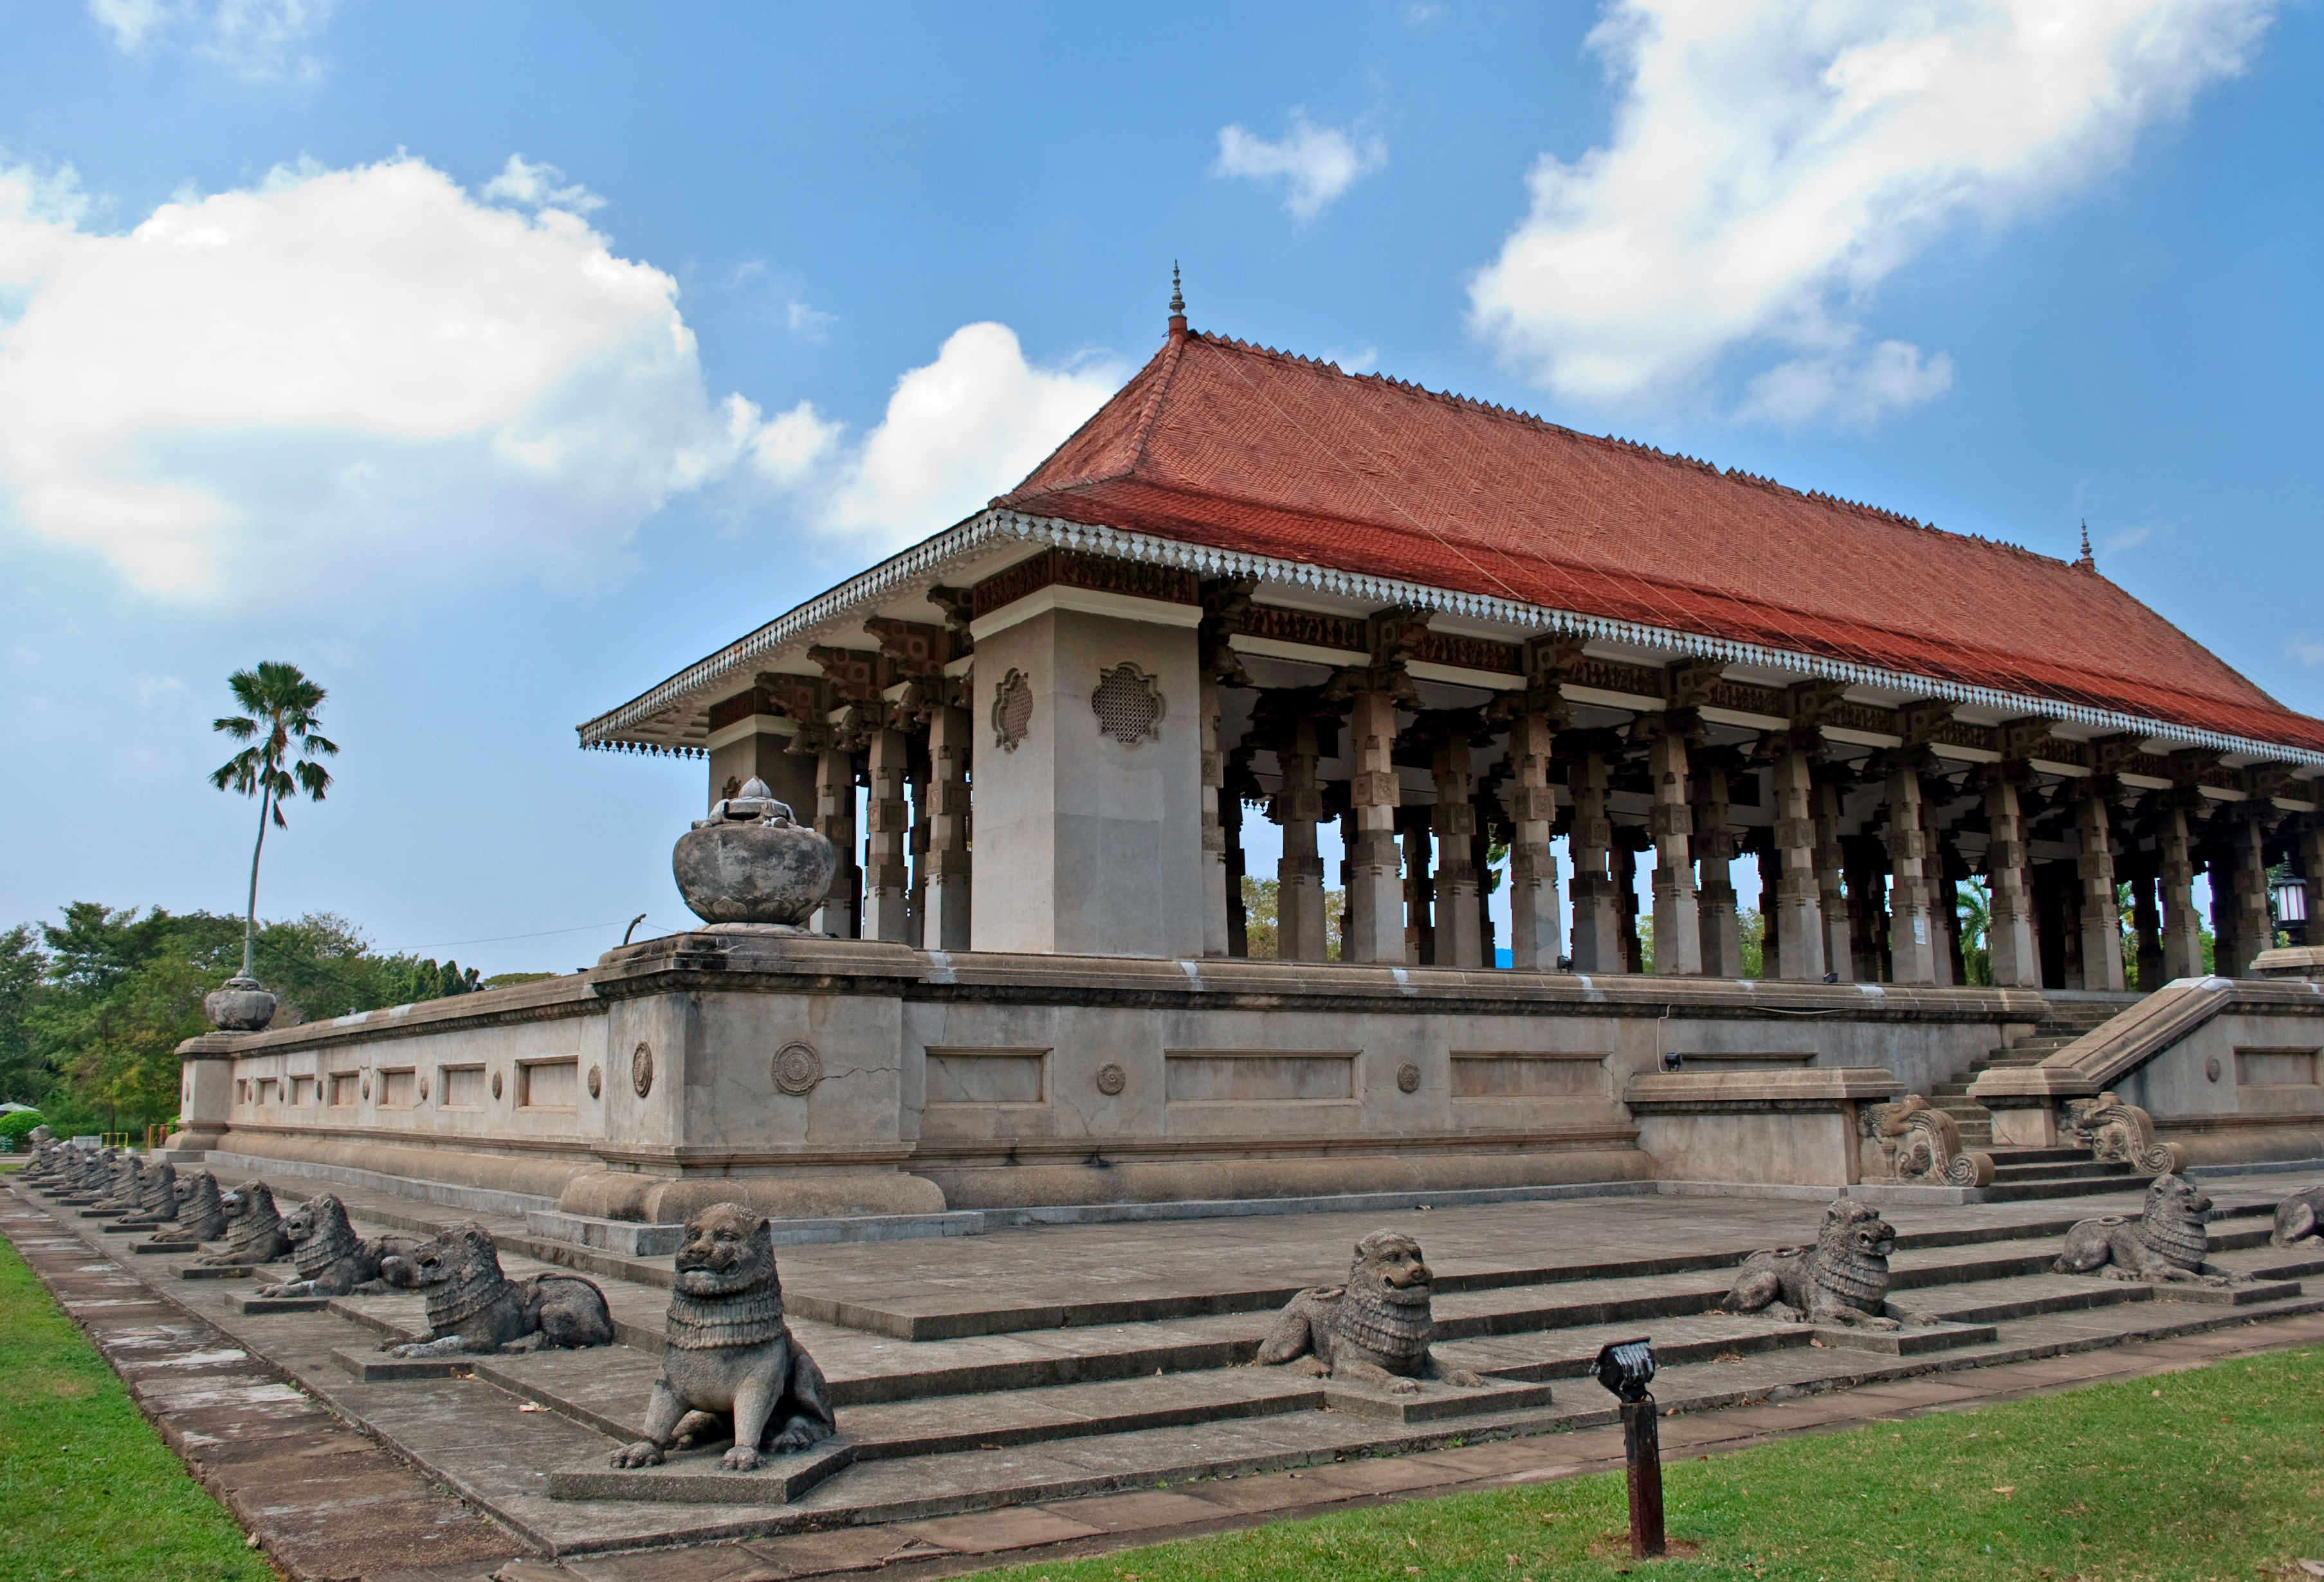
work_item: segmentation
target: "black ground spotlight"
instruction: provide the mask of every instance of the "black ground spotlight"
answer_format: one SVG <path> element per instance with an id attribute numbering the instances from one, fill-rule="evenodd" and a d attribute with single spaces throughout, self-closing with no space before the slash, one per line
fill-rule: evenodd
<path id="1" fill-rule="evenodd" d="M 1655 1374 L 1655 1363 L 1648 1338 L 1608 1344 L 1600 1353 L 1593 1370 L 1600 1383 L 1618 1398 L 1624 1429 L 1632 1557 L 1637 1559 L 1663 1556 L 1665 1550 L 1657 1407 L 1647 1388 Z"/>

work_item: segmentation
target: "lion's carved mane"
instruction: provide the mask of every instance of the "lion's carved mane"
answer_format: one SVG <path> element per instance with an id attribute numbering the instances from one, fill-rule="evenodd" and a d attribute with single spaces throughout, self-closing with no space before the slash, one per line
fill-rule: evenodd
<path id="1" fill-rule="evenodd" d="M 1815 1246 L 1757 1251 L 1746 1259 L 1722 1307 L 1738 1313 L 1769 1309 L 1774 1316 L 1792 1320 L 1887 1329 L 1900 1328 L 1897 1320 L 1882 1313 L 1891 1280 L 1887 1258 L 1894 1246 L 1895 1232 L 1870 1205 L 1843 1198 L 1830 1204 Z"/>

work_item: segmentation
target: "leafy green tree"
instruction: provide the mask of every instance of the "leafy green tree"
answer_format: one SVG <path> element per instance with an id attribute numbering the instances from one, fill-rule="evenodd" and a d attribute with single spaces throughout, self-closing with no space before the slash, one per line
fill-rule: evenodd
<path id="1" fill-rule="evenodd" d="M 234 672 L 228 687 L 246 714 L 215 719 L 214 729 L 237 741 L 252 743 L 210 775 L 213 786 L 258 799 L 261 804 L 245 919 L 242 976 L 250 976 L 254 969 L 255 899 L 260 863 L 270 813 L 276 828 L 287 828 L 281 805 L 285 799 L 303 792 L 315 803 L 323 800 L 332 777 L 315 759 L 338 754 L 338 746 L 320 735 L 317 711 L 327 698 L 327 691 L 306 677 L 295 663 L 263 661 L 254 670 Z"/>
<path id="2" fill-rule="evenodd" d="M 37 1104 L 45 1097 L 50 1081 L 38 1059 L 32 1024 L 35 1011 L 47 992 L 48 958 L 32 924 L 21 923 L 0 934 L 0 1101 Z"/>
<path id="3" fill-rule="evenodd" d="M 1992 979 L 1990 946 L 1991 902 L 1989 888 L 1984 880 L 1971 877 L 1957 888 L 1957 911 L 1966 984 L 1972 985 L 1990 985 Z"/>

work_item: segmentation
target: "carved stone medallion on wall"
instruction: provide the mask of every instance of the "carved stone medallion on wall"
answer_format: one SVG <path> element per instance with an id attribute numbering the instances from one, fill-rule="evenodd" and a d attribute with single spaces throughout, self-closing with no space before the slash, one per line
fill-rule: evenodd
<path id="1" fill-rule="evenodd" d="M 502 1097 L 503 1089 L 503 1074 L 496 1069 L 493 1072 L 491 1079 L 491 1095 L 496 1101 Z"/>
<path id="2" fill-rule="evenodd" d="M 638 1097 L 643 1098 L 649 1096 L 654 1078 L 654 1058 L 649 1043 L 641 1042 L 637 1045 L 632 1056 L 632 1087 Z"/>
<path id="3" fill-rule="evenodd" d="M 1096 1073 L 1095 1085 L 1102 1094 L 1109 1096 L 1119 1096 L 1126 1087 L 1126 1070 L 1120 1064 L 1108 1063 Z"/>
<path id="4" fill-rule="evenodd" d="M 1397 1085 L 1401 1093 L 1409 1094 L 1416 1092 L 1421 1084 L 1422 1075 L 1420 1069 L 1416 1064 L 1407 1062 L 1398 1067 L 1396 1077 Z"/>
<path id="5" fill-rule="evenodd" d="M 823 1078 L 824 1072 L 818 1053 L 808 1044 L 795 1041 L 783 1047 L 774 1057 L 772 1065 L 774 1084 L 781 1093 L 801 1097 L 810 1093 Z"/>
<path id="6" fill-rule="evenodd" d="M 1012 753 L 1026 738 L 1033 708 L 1033 695 L 1029 681 L 1023 672 L 1012 668 L 1007 671 L 996 687 L 991 717 L 997 747 Z"/>
<path id="7" fill-rule="evenodd" d="M 1132 747 L 1158 737 L 1158 726 L 1166 708 L 1157 679 L 1135 664 L 1125 661 L 1102 672 L 1100 681 L 1092 698 L 1093 708 L 1097 717 L 1101 734 Z"/>
<path id="8" fill-rule="evenodd" d="M 601 1096 L 603 1081 L 602 1068 L 593 1063 L 587 1074 L 587 1090 L 591 1098 L 595 1099 Z"/>

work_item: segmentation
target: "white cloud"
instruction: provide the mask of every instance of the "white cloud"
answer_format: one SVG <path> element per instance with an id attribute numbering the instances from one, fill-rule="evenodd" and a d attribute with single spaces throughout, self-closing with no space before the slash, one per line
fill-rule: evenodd
<path id="1" fill-rule="evenodd" d="M 1360 178 L 1385 166 L 1386 143 L 1375 135 L 1359 139 L 1338 128 L 1314 125 L 1300 109 L 1291 111 L 1289 132 L 1282 141 L 1271 143 L 1258 137 L 1238 124 L 1221 129 L 1215 174 L 1268 181 L 1281 177 L 1287 184 L 1286 207 L 1297 220 L 1305 221 L 1319 214 Z"/>
<path id="2" fill-rule="evenodd" d="M 1079 361 L 1056 368 L 1028 364 L 1014 332 L 1003 324 L 967 324 L 947 338 L 933 363 L 908 371 L 898 380 L 882 421 L 859 445 L 847 445 L 841 430 L 803 403 L 763 428 L 752 456 L 768 479 L 799 493 L 810 522 L 825 532 L 880 550 L 912 543 L 972 513 L 1028 474 L 1118 389 L 1127 371 L 1111 360 Z"/>
<path id="3" fill-rule="evenodd" d="M 821 342 L 826 338 L 829 328 L 837 322 L 837 315 L 816 310 L 805 302 L 794 300 L 787 303 L 787 320 L 789 330 L 811 341 Z"/>
<path id="4" fill-rule="evenodd" d="M 0 168 L 0 299 L 23 309 L 0 327 L 0 520 L 104 559 L 137 588 L 171 597 L 233 604 L 521 570 L 558 580 L 587 580 L 666 498 L 719 478 L 761 440 L 760 413 L 740 396 L 713 403 L 669 275 L 611 254 L 607 240 L 570 212 L 550 208 L 531 216 L 479 204 L 423 162 L 401 159 L 347 171 L 279 171 L 256 188 L 165 204 L 125 236 L 85 231 L 69 174 L 44 180 Z"/>
<path id="5" fill-rule="evenodd" d="M 87 0 L 89 13 L 124 51 L 135 52 L 164 35 L 181 32 L 190 36 L 197 52 L 217 60 L 237 75 L 256 80 L 290 77 L 310 79 L 320 72 L 319 62 L 300 52 L 300 46 L 327 27 L 336 0 Z"/>
<path id="6" fill-rule="evenodd" d="M 2286 654 L 2307 665 L 2324 664 L 2324 641 L 2315 640 L 2303 632 L 2288 638 L 2285 644 Z"/>
<path id="7" fill-rule="evenodd" d="M 1333 365 L 1349 374 L 1360 374 L 1369 372 L 1377 365 L 1379 356 L 1377 346 L 1368 344 L 1360 350 L 1352 351 L 1336 347 L 1326 349 L 1322 355 L 1322 360 Z"/>
<path id="8" fill-rule="evenodd" d="M 1622 95 L 1609 142 L 1570 163 L 1545 155 L 1530 173 L 1531 210 L 1471 284 L 1472 323 L 1512 362 L 1566 397 L 1608 402 L 1665 393 L 1700 379 L 1730 348 L 1766 341 L 1794 355 L 1754 383 L 1746 412 L 1788 421 L 1826 413 L 1860 417 L 1941 393 L 1950 379 L 1946 361 L 1895 340 L 1865 348 L 1858 314 L 1877 283 L 1964 214 L 2000 219 L 2122 159 L 2142 124 L 2178 110 L 2206 81 L 2237 71 L 2268 21 L 2274 0 L 1611 0 L 1591 38 Z"/>
<path id="9" fill-rule="evenodd" d="M 483 186 L 483 197 L 535 209 L 552 208 L 574 213 L 587 213 L 604 206 L 606 200 L 578 183 L 562 185 L 566 172 L 550 163 L 530 162 L 512 153 L 502 171 Z"/>

